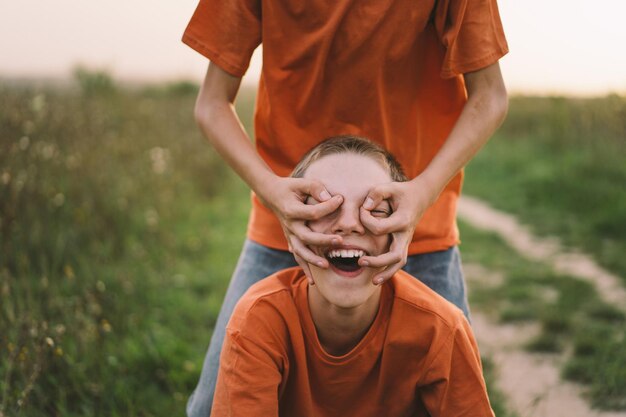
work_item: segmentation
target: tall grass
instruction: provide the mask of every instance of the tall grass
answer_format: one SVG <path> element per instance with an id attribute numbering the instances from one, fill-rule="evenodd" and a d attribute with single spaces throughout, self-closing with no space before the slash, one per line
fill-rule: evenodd
<path id="1" fill-rule="evenodd" d="M 196 90 L 189 82 L 141 90 L 118 87 L 106 73 L 93 73 L 77 71 L 77 88 L 69 90 L 0 86 L 0 415 L 49 416 L 99 415 L 180 415 L 186 397 L 197 380 L 197 358 L 201 358 L 243 235 L 247 206 L 245 187 L 233 177 L 199 135 L 191 116 Z M 207 304 L 206 294 L 216 294 Z"/>

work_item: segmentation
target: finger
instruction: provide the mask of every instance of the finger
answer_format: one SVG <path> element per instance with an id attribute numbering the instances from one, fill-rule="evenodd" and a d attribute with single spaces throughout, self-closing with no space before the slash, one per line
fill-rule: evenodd
<path id="1" fill-rule="evenodd" d="M 373 277 L 372 281 L 374 285 L 379 285 L 390 279 L 393 275 L 403 267 L 406 262 L 401 262 L 392 265 L 387 268 L 383 271 Z"/>
<path id="2" fill-rule="evenodd" d="M 302 222 L 296 222 L 292 224 L 291 231 L 292 235 L 299 240 L 305 245 L 320 246 L 333 246 L 341 243 L 343 238 L 339 235 L 333 235 L 315 232 L 314 232 Z"/>
<path id="3" fill-rule="evenodd" d="M 331 194 L 328 192 L 326 188 L 321 182 L 317 181 L 306 180 L 306 194 L 312 196 L 316 200 L 320 202 L 324 202 L 332 198 Z"/>
<path id="4" fill-rule="evenodd" d="M 390 251 L 377 256 L 365 256 L 360 258 L 358 262 L 359 265 L 369 267 L 375 268 L 388 267 L 395 264 L 402 262 L 403 256 L 401 249 L 396 251 Z"/>
<path id="5" fill-rule="evenodd" d="M 291 240 L 291 244 L 294 251 L 294 257 L 296 256 L 301 257 L 304 261 L 308 263 L 313 264 L 321 268 L 328 268 L 329 266 L 328 261 L 324 258 L 317 255 L 309 248 L 298 239 L 294 238 Z"/>
<path id="6" fill-rule="evenodd" d="M 363 225 L 371 232 L 376 235 L 380 235 L 399 232 L 403 231 L 407 231 L 414 226 L 408 216 L 406 216 L 402 210 L 398 211 L 391 214 L 390 217 L 384 218 L 377 218 L 371 215 L 370 211 L 362 207 L 360 211 L 360 218 Z"/>
<path id="7" fill-rule="evenodd" d="M 299 203 L 293 204 L 285 208 L 285 214 L 290 218 L 304 220 L 317 220 L 335 211 L 343 203 L 343 197 L 340 195 L 334 195 L 329 200 L 315 204 L 305 204 Z"/>
<path id="8" fill-rule="evenodd" d="M 379 204 L 384 200 L 391 198 L 393 194 L 393 186 L 390 182 L 390 184 L 380 184 L 375 186 L 370 189 L 367 196 L 364 201 L 363 206 L 367 210 L 371 210 Z"/>
<path id="9" fill-rule="evenodd" d="M 360 266 L 368 266 L 376 268 L 386 267 L 390 267 L 395 264 L 400 263 L 402 267 L 406 263 L 408 248 L 412 235 L 408 233 L 398 233 L 393 235 L 393 239 L 388 252 L 375 256 L 365 256 L 360 258 L 358 262 Z"/>
<path id="10" fill-rule="evenodd" d="M 310 264 L 305 261 L 304 259 L 297 255 L 294 255 L 294 257 L 299 266 L 302 268 L 307 278 L 307 281 L 309 285 L 315 285 L 315 281 L 314 281 L 312 273 L 311 274 Z"/>

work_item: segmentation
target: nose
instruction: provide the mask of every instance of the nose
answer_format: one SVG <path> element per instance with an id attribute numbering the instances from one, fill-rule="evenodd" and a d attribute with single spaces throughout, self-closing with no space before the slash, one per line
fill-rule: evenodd
<path id="1" fill-rule="evenodd" d="M 344 202 L 340 207 L 332 225 L 332 233 L 342 235 L 358 234 L 360 235 L 365 233 L 365 229 L 360 219 L 360 206 L 355 204 L 349 206 L 345 200 Z"/>

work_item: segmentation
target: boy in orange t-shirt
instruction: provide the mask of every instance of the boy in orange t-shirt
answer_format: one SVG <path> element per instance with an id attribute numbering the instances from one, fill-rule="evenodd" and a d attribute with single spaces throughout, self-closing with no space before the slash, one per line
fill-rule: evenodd
<path id="1" fill-rule="evenodd" d="M 361 204 L 372 186 L 406 179 L 399 164 L 389 153 L 368 141 L 353 136 L 343 136 L 324 141 L 310 152 L 296 168 L 293 177 L 319 180 L 331 193 L 343 195 L 343 202 L 337 211 L 309 223 L 311 230 L 326 234 L 337 234 L 343 237 L 342 245 L 313 247 L 314 252 L 330 261 L 329 269 L 310 266 L 315 285 L 309 285 L 304 272 L 300 267 L 283 270 L 255 284 L 240 300 L 227 327 L 212 412 L 212 416 L 287 416 L 291 417 L 398 416 L 433 417 L 453 416 L 492 417 L 477 347 L 468 323 L 461 311 L 417 280 L 400 270 L 383 285 L 373 285 L 372 278 L 379 269 L 359 266 L 358 259 L 364 256 L 375 256 L 387 251 L 391 240 L 390 235 L 373 235 L 361 222 Z M 393 212 L 389 202 L 384 200 L 370 211 L 374 217 L 387 218 Z M 308 204 L 317 204 L 311 197 Z"/>
<path id="2" fill-rule="evenodd" d="M 380 272 L 371 278 L 377 284 L 389 279 L 401 268 L 469 314 L 458 246 L 459 238 L 455 220 L 457 200 L 461 190 L 462 170 L 503 120 L 508 103 L 498 61 L 508 50 L 495 0 L 343 0 L 337 3 L 326 0 L 201 0 L 183 36 L 183 41 L 211 61 L 195 107 L 195 118 L 204 135 L 252 191 L 252 206 L 246 239 L 213 333 L 198 385 L 186 408 L 191 417 L 209 416 L 225 326 L 238 299 L 253 283 L 281 269 L 299 264 L 312 281 L 309 264 L 329 269 L 328 260 L 312 251 L 313 246 L 343 244 L 340 235 L 316 233 L 305 222 L 335 211 L 343 201 L 341 195 L 332 195 L 317 181 L 287 178 L 300 158 L 322 138 L 343 133 L 365 136 L 397 156 L 410 181 L 389 183 L 372 188 L 363 202 L 363 225 L 376 234 L 393 236 L 387 253 L 359 258 L 361 265 L 378 267 Z M 254 48 L 263 43 L 263 65 L 256 102 L 253 144 L 240 123 L 233 105 Z M 387 198 L 395 210 L 389 218 L 381 219 L 369 214 L 371 209 Z M 309 194 L 321 203 L 310 207 L 302 204 Z"/>

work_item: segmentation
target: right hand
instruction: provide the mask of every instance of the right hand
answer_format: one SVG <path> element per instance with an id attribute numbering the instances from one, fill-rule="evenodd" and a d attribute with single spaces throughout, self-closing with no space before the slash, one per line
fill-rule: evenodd
<path id="1" fill-rule="evenodd" d="M 316 220 L 333 212 L 342 204 L 344 198 L 340 195 L 331 196 L 322 183 L 302 178 L 276 177 L 264 190 L 263 195 L 256 193 L 263 203 L 273 211 L 278 218 L 288 241 L 289 249 L 294 255 L 297 262 L 302 266 L 310 281 L 313 281 L 307 264 L 313 264 L 321 268 L 329 268 L 328 260 L 314 253 L 308 246 L 332 246 L 342 243 L 342 237 L 338 235 L 332 235 L 314 232 L 307 226 L 307 221 Z M 319 203 L 311 205 L 305 203 L 309 195 Z"/>

